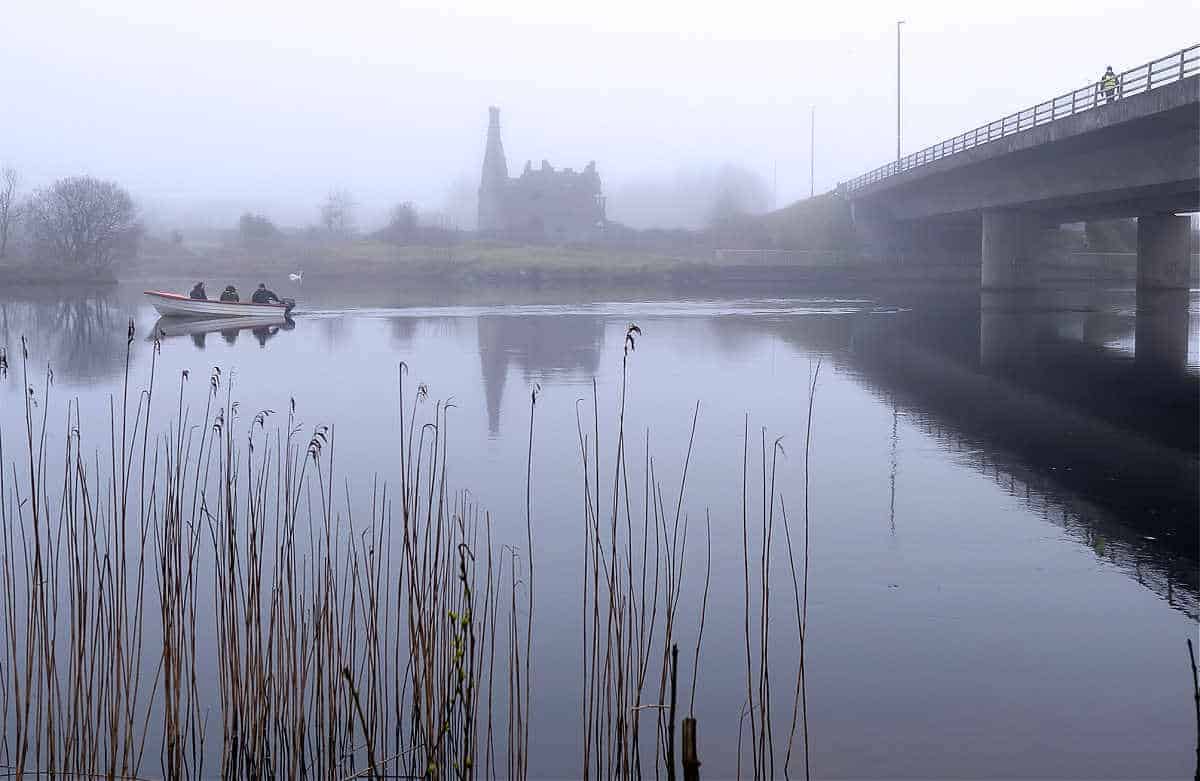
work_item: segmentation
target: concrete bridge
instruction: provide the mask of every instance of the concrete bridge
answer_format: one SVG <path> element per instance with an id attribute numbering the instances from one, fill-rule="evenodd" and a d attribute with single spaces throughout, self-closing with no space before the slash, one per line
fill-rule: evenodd
<path id="1" fill-rule="evenodd" d="M 1110 97 L 1096 82 L 994 121 L 840 184 L 837 191 L 850 202 L 855 228 L 876 254 L 951 252 L 958 255 L 978 253 L 982 263 L 982 285 L 991 288 L 1036 287 L 1035 238 L 1039 229 L 1073 221 L 1134 217 L 1138 220 L 1138 288 L 1187 288 L 1189 277 L 1190 217 L 1179 215 L 1200 211 L 1200 44 L 1118 74 L 1118 86 Z"/>

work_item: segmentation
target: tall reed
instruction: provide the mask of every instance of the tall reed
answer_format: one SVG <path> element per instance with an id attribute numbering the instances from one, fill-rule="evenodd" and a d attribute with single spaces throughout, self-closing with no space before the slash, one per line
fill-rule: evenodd
<path id="1" fill-rule="evenodd" d="M 474 778 L 477 773 L 526 777 L 528 769 L 532 610 L 519 610 L 520 590 L 532 587 L 533 559 L 526 552 L 497 557 L 489 515 L 450 485 L 447 431 L 452 403 L 430 402 L 423 383 L 409 402 L 400 376 L 400 494 L 376 478 L 364 518 L 347 485 L 337 486 L 333 427 L 301 425 L 293 400 L 280 427 L 272 409 L 244 417 L 229 380 L 214 368 L 196 418 L 188 402 L 189 372 L 180 373 L 175 404 L 156 412 L 157 341 L 154 345 L 145 389 L 133 392 L 130 371 L 134 329 L 130 322 L 122 394 L 110 402 L 107 441 L 89 456 L 78 403 L 68 403 L 59 477 L 49 442 L 53 372 L 34 387 L 27 343 L 22 341 L 23 433 L 21 463 L 8 464 L 9 431 L 0 434 L 0 724 L 0 768 L 15 777 L 48 776 L 142 778 L 155 763 L 166 778 L 330 778 L 437 777 Z M 505 742 L 493 730 L 493 689 L 514 706 Z M 166 416 L 162 433 L 152 433 L 152 415 Z M 497 644 L 510 679 L 496 669 Z M 525 545 L 533 547 L 531 506 Z"/>
<path id="2" fill-rule="evenodd" d="M 816 389 L 822 363 L 818 360 L 812 372 L 807 389 L 802 489 L 803 493 L 803 557 L 798 572 L 796 547 L 793 542 L 784 496 L 777 492 L 779 457 L 785 454 L 781 437 L 774 439 L 768 451 L 766 428 L 760 430 L 760 457 L 761 507 L 757 538 L 751 538 L 749 481 L 750 459 L 749 415 L 744 422 L 742 476 L 742 532 L 746 697 L 743 715 L 749 722 L 749 770 L 753 778 L 790 777 L 790 765 L 796 749 L 796 731 L 800 727 L 805 779 L 811 777 L 807 711 L 806 664 L 807 612 L 810 553 L 810 466 L 813 415 Z M 792 581 L 798 643 L 795 686 L 790 724 L 781 768 L 775 764 L 780 740 L 775 731 L 775 708 L 771 678 L 772 576 L 772 549 L 775 533 L 775 508 L 778 503 L 786 546 L 786 556 Z M 739 727 L 738 768 L 741 773 L 742 743 Z"/>
<path id="3" fill-rule="evenodd" d="M 20 345 L 21 429 L 15 443 L 0 424 L 0 772 L 18 777 L 164 778 L 528 778 L 531 764 L 536 589 L 535 427 L 540 387 L 531 392 L 526 470 L 524 542 L 518 546 L 493 540 L 492 517 L 452 483 L 448 434 L 453 402 L 432 400 L 424 382 L 412 389 L 404 363 L 398 376 L 398 491 L 377 475 L 367 495 L 358 497 L 338 474 L 334 426 L 304 424 L 293 399 L 285 412 L 241 410 L 231 378 L 215 367 L 200 388 L 185 370 L 163 390 L 157 376 L 160 345 L 155 339 L 143 389 L 131 375 L 135 326 L 129 322 L 121 393 L 112 397 L 99 447 L 89 445 L 79 401 L 67 401 L 61 446 L 52 444 L 53 371 L 32 371 L 28 344 Z M 590 427 L 576 405 L 582 493 L 581 763 L 583 778 L 676 778 L 679 683 L 679 645 L 692 650 L 683 757 L 689 778 L 697 775 L 695 708 L 712 565 L 712 519 L 706 509 L 704 580 L 687 573 L 689 517 L 684 508 L 700 410 L 696 403 L 675 494 L 664 489 L 647 429 L 641 453 L 631 457 L 625 430 L 631 362 L 642 329 L 630 324 L 625 334 L 610 470 L 603 486 L 598 385 L 593 380 Z M 804 468 L 803 565 L 798 565 L 785 503 L 775 487 L 782 442 L 760 434 L 762 507 L 751 545 L 748 418 L 743 447 L 742 521 L 749 768 L 755 778 L 788 774 L 799 726 L 807 778 L 809 761 L 805 666 L 809 550 L 808 463 L 817 366 L 810 385 Z M 772 575 L 778 501 L 796 604 L 799 663 L 785 757 L 778 765 L 772 675 Z M 679 628 L 684 605 L 698 613 L 694 638 Z M 0 379 L 11 380 L 7 355 L 0 351 Z"/>
<path id="4" fill-rule="evenodd" d="M 587 433 L 581 416 L 577 414 L 577 433 L 581 460 L 584 573 L 581 586 L 583 623 L 582 640 L 583 723 L 581 773 L 583 778 L 641 778 L 650 774 L 675 778 L 675 707 L 678 632 L 676 619 L 685 590 L 684 581 L 688 520 L 683 508 L 700 407 L 694 409 L 677 492 L 671 503 L 658 476 L 647 430 L 643 452 L 631 481 L 625 425 L 630 360 L 642 331 L 633 323 L 625 330 L 620 391 L 615 421 L 613 471 L 606 502 L 602 500 L 599 399 L 593 382 L 591 433 Z M 704 599 L 699 601 L 701 628 L 707 606 L 707 586 L 711 569 L 711 551 L 706 566 Z M 694 705 L 700 637 L 698 633 L 693 660 L 692 691 L 689 701 Z M 653 733 L 645 734 L 643 713 L 653 711 Z M 641 483 L 639 513 L 633 510 L 639 476 Z M 657 674 L 657 691 L 647 689 Z M 648 737 L 653 742 L 652 754 L 644 744 Z"/>

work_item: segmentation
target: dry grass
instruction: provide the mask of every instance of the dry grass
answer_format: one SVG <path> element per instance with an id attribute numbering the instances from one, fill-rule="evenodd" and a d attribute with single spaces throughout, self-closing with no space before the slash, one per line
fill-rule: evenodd
<path id="1" fill-rule="evenodd" d="M 404 417 L 400 495 L 376 483 L 367 519 L 337 501 L 333 430 L 323 426 L 303 432 L 292 407 L 277 429 L 270 409 L 245 417 L 218 369 L 210 377 L 202 414 L 195 419 L 184 401 L 189 377 L 181 375 L 168 430 L 153 436 L 147 424 L 159 394 L 152 368 L 146 389 L 130 396 L 128 370 L 122 398 L 113 399 L 105 446 L 88 455 L 77 408 L 71 406 L 62 475 L 48 472 L 47 411 L 51 406 L 52 373 L 34 389 L 23 351 L 25 463 L 0 475 L 0 577 L 3 581 L 0 669 L 0 767 L 17 777 L 48 774 L 114 778 L 142 777 L 153 765 L 166 778 L 361 777 L 474 777 L 478 770 L 524 778 L 528 740 L 528 639 L 505 629 L 524 621 L 517 608 L 519 584 L 532 576 L 515 551 L 501 558 L 492 546 L 490 518 L 466 497 L 448 489 L 446 431 L 451 405 L 428 402 L 422 385 Z M 495 669 L 499 627 L 502 665 L 525 679 L 508 719 L 507 745 L 493 728 L 491 692 L 505 671 Z M 518 757 L 509 768 L 496 768 L 500 754 Z M 6 432 L 0 434 L 0 461 L 8 454 Z"/>
<path id="2" fill-rule="evenodd" d="M 695 258 L 614 246 L 562 246 L 521 244 L 471 239 L 440 246 L 399 245 L 363 238 L 332 241 L 287 240 L 277 245 L 253 248 L 236 245 L 198 248 L 193 252 L 175 250 L 167 254 L 149 252 L 119 270 L 121 278 L 182 275 L 204 278 L 258 276 L 279 279 L 301 269 L 308 278 L 354 275 L 367 277 L 416 276 L 435 278 L 514 277 L 608 277 L 626 275 L 663 274 L 696 266 Z"/>

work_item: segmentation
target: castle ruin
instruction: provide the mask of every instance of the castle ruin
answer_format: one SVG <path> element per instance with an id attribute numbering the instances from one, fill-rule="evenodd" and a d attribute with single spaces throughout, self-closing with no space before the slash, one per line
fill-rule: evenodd
<path id="1" fill-rule="evenodd" d="M 605 200 L 594 160 L 581 173 L 569 168 L 556 170 L 544 159 L 536 170 L 528 161 L 519 177 L 509 177 L 506 159 L 500 135 L 499 108 L 489 107 L 490 118 L 478 200 L 478 228 L 481 233 L 519 240 L 581 242 L 594 240 L 602 234 L 605 226 Z"/>

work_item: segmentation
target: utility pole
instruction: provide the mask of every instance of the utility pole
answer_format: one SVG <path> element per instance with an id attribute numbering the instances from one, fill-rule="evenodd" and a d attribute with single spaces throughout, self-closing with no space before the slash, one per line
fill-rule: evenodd
<path id="1" fill-rule="evenodd" d="M 897 112 L 896 155 L 897 162 L 899 162 L 901 155 L 901 27 L 905 20 L 898 20 L 896 24 L 896 60 L 897 64 L 896 71 L 896 108 Z"/>
<path id="2" fill-rule="evenodd" d="M 815 197 L 815 106 L 812 106 L 810 117 L 810 198 Z"/>

